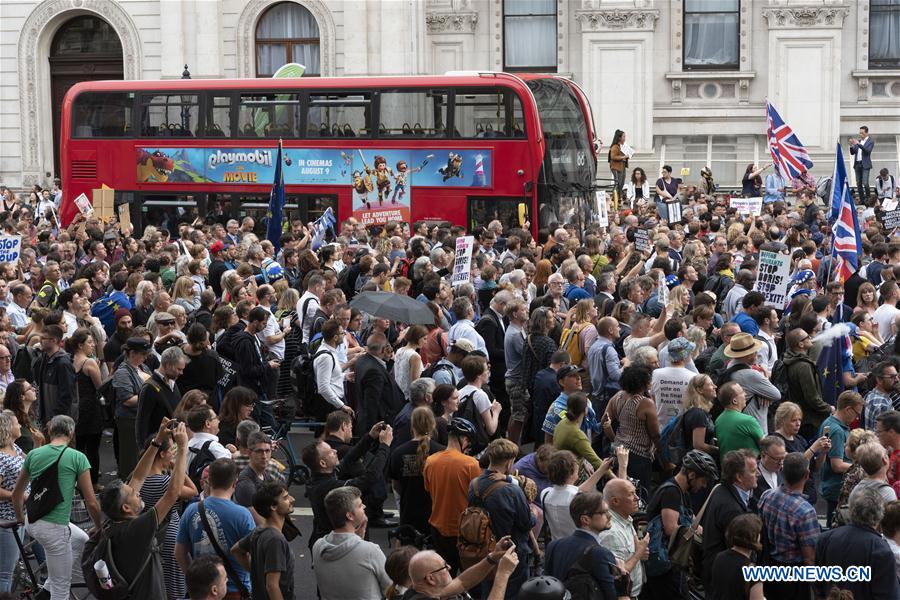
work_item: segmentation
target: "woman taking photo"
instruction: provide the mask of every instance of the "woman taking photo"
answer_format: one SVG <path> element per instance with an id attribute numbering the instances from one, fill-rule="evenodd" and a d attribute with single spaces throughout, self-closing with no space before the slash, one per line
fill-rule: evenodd
<path id="1" fill-rule="evenodd" d="M 91 464 L 91 480 L 95 487 L 99 481 L 100 465 L 100 455 L 99 451 L 103 429 L 103 410 L 97 398 L 97 391 L 101 384 L 102 378 L 99 365 L 95 358 L 95 341 L 89 330 L 79 327 L 66 342 L 66 349 L 72 356 L 72 362 L 76 377 L 75 381 L 78 401 L 78 419 L 76 425 L 76 449 L 84 453 Z"/>
<path id="2" fill-rule="evenodd" d="M 1 410 L 0 415 L 0 521 L 16 521 L 16 516 L 12 501 L 12 492 L 25 459 L 25 453 L 14 441 L 20 437 L 20 425 L 14 413 L 9 410 Z M 10 592 L 12 588 L 12 574 L 19 557 L 19 551 L 14 536 L 14 530 L 3 528 L 0 532 L 0 593 Z"/>
<path id="3" fill-rule="evenodd" d="M 164 537 L 159 542 L 160 555 L 164 576 L 167 600 L 179 600 L 185 597 L 186 592 L 185 577 L 175 557 L 174 551 L 180 522 L 179 503 L 175 503 L 167 515 L 158 515 L 161 524 L 168 520 Z M 158 449 L 148 475 L 140 489 L 140 497 L 146 507 L 153 507 L 165 494 L 171 478 L 170 474 L 175 465 L 175 450 L 171 439 L 166 439 Z M 198 491 L 189 477 L 184 477 L 179 497 L 180 501 L 187 501 L 197 496 Z M 145 444 L 149 448 L 152 438 Z"/>
<path id="4" fill-rule="evenodd" d="M 822 436 L 811 444 L 799 433 L 803 419 L 802 409 L 798 404 L 788 401 L 779 404 L 774 417 L 775 430 L 772 434 L 784 439 L 786 453 L 801 452 L 810 462 L 810 476 L 804 488 L 808 501 L 814 505 L 817 501 L 816 476 L 819 472 L 831 447 L 831 439 L 827 436 Z"/>
<path id="5" fill-rule="evenodd" d="M 436 417 L 436 429 L 435 440 L 439 443 L 446 446 L 448 438 L 448 428 L 450 421 L 458 408 L 460 399 L 459 393 L 456 387 L 450 384 L 438 384 L 432 394 L 433 406 L 433 411 Z"/>
<path id="6" fill-rule="evenodd" d="M 249 418 L 258 399 L 257 394 L 248 388 L 241 386 L 235 386 L 225 394 L 219 412 L 219 428 L 218 439 L 223 446 L 236 444 L 236 434 L 237 426 L 240 422 Z"/>
<path id="7" fill-rule="evenodd" d="M 410 383 L 419 378 L 423 367 L 422 360 L 418 352 L 420 346 L 428 332 L 426 327 L 422 325 L 412 325 L 404 331 L 404 340 L 405 344 L 394 353 L 394 376 L 397 384 L 403 392 L 407 402 L 410 398 Z"/>
<path id="8" fill-rule="evenodd" d="M 26 454 L 34 448 L 41 446 L 45 443 L 45 438 L 41 432 L 39 424 L 33 414 L 32 409 L 37 399 L 36 389 L 30 383 L 23 379 L 17 379 L 8 385 L 4 398 L 4 407 L 13 412 L 20 426 L 20 436 L 14 441 Z"/>
<path id="9" fill-rule="evenodd" d="M 649 368 L 630 366 L 623 370 L 619 382 L 622 390 L 610 400 L 603 417 L 602 424 L 603 430 L 609 440 L 617 443 L 629 450 L 628 476 L 638 480 L 645 489 L 651 489 L 652 464 L 654 457 L 660 448 L 660 429 L 656 405 L 650 394 L 652 379 L 651 372 Z M 613 422 L 618 422 L 618 430 L 614 431 Z"/>
<path id="10" fill-rule="evenodd" d="M 715 425 L 710 415 L 710 411 L 716 402 L 716 385 L 708 375 L 702 374 L 693 377 L 686 388 L 682 402 L 683 418 L 682 431 L 684 451 L 701 450 L 714 457 L 718 456 L 718 448 L 714 445 L 715 433 Z"/>
<path id="11" fill-rule="evenodd" d="M 650 186 L 645 172 L 640 166 L 633 170 L 630 180 L 625 186 L 625 197 L 629 205 L 632 209 L 636 206 L 640 207 L 646 204 L 650 199 Z"/>

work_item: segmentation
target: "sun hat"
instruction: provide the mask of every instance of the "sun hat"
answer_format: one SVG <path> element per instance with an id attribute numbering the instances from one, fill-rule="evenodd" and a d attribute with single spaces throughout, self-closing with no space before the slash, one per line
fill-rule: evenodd
<path id="1" fill-rule="evenodd" d="M 762 347 L 762 342 L 753 338 L 750 334 L 742 332 L 734 335 L 724 351 L 725 356 L 731 358 L 741 358 L 752 354 L 758 351 Z"/>

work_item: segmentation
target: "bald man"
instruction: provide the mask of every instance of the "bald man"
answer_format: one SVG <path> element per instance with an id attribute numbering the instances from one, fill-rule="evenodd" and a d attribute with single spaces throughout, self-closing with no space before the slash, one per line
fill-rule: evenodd
<path id="1" fill-rule="evenodd" d="M 411 558 L 409 565 L 409 572 L 412 589 L 416 591 L 412 596 L 408 596 L 406 600 L 454 600 L 463 598 L 467 591 L 474 588 L 491 574 L 495 566 L 497 566 L 490 597 L 502 597 L 508 580 L 518 563 L 518 558 L 509 536 L 505 536 L 496 545 L 495 550 L 484 559 L 463 572 L 455 580 L 450 573 L 450 567 L 440 555 L 433 551 L 420 551 Z"/>
<path id="2" fill-rule="evenodd" d="M 649 559 L 649 536 L 645 535 L 643 539 L 637 539 L 631 516 L 640 510 L 635 487 L 628 479 L 615 478 L 611 480 L 604 486 L 603 495 L 610 510 L 611 521 L 609 528 L 599 534 L 600 543 L 610 550 L 616 558 L 624 562 L 625 568 L 631 575 L 633 598 L 638 596 L 645 581 L 645 575 L 641 561 Z"/>

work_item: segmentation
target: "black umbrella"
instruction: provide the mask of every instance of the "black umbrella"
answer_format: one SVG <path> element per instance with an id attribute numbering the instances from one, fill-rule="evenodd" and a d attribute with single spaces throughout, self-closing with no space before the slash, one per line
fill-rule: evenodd
<path id="1" fill-rule="evenodd" d="M 407 296 L 389 292 L 367 291 L 359 294 L 351 301 L 350 306 L 373 316 L 408 324 L 434 324 L 434 314 L 425 304 Z"/>

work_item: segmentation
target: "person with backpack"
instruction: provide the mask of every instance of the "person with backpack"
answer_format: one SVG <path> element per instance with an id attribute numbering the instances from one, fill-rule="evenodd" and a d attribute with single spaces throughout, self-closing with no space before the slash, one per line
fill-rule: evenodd
<path id="1" fill-rule="evenodd" d="M 337 320 L 328 320 L 322 327 L 322 342 L 311 358 L 315 383 L 315 397 L 311 403 L 312 415 L 316 420 L 324 421 L 329 413 L 335 410 L 341 410 L 348 413 L 351 417 L 356 414 L 351 407 L 345 401 L 344 376 L 337 349 L 343 339 L 344 333 L 343 328 Z"/>
<path id="2" fill-rule="evenodd" d="M 447 449 L 431 455 L 426 459 L 423 471 L 424 486 L 432 500 L 432 509 L 429 521 L 433 546 L 449 565 L 451 575 L 462 570 L 457 547 L 460 516 L 468 504 L 468 490 L 470 482 L 479 476 L 481 472 L 478 461 L 470 455 L 472 444 L 476 434 L 475 426 L 465 418 L 454 417 L 448 426 L 448 444 Z"/>
<path id="3" fill-rule="evenodd" d="M 68 600 L 73 576 L 77 574 L 83 550 L 88 538 L 88 534 L 70 522 L 75 488 L 79 490 L 95 527 L 99 529 L 101 525 L 101 514 L 90 477 L 90 463 L 84 454 L 70 447 L 75 437 L 75 422 L 69 415 L 57 415 L 51 419 L 47 427 L 50 442 L 27 453 L 12 494 L 12 499 L 17 521 L 25 526 L 26 532 L 40 544 L 46 556 L 47 579 L 42 594 L 49 594 L 50 600 Z M 30 494 L 26 502 L 25 495 L 30 482 Z"/>
<path id="4" fill-rule="evenodd" d="M 39 417 L 45 422 L 58 415 L 67 415 L 77 419 L 78 400 L 75 394 L 75 374 L 70 355 L 62 347 L 64 333 L 58 325 L 49 325 L 41 335 L 41 348 L 42 352 L 35 369 L 35 386 L 38 392 Z"/>
<path id="5" fill-rule="evenodd" d="M 544 565 L 544 574 L 561 580 L 573 598 L 586 598 L 608 600 L 615 600 L 618 596 L 614 582 L 615 575 L 618 571 L 615 558 L 611 551 L 599 543 L 599 535 L 610 528 L 612 519 L 610 509 L 600 492 L 582 492 L 574 496 L 569 506 L 569 512 L 576 526 L 576 530 L 571 535 L 551 541 L 546 550 Z"/>
<path id="6" fill-rule="evenodd" d="M 224 446 L 218 441 L 219 417 L 210 406 L 204 404 L 191 409 L 187 414 L 185 419 L 188 427 L 193 433 L 188 445 L 190 455 L 187 462 L 188 473 L 199 489 L 199 477 L 205 467 L 215 460 L 220 459 L 231 459 L 237 453 L 237 449 L 232 445 Z"/>
<path id="7" fill-rule="evenodd" d="M 555 373 L 557 381 L 561 389 L 559 396 L 553 402 L 542 419 L 541 429 L 543 433 L 543 443 L 553 444 L 554 431 L 566 412 L 568 397 L 572 394 L 581 392 L 581 368 L 574 365 L 566 365 L 559 368 Z M 588 404 L 585 416 L 579 427 L 586 435 L 591 436 L 600 431 L 600 425 L 593 407 Z M 540 415 L 535 415 L 536 419 Z"/>
<path id="8" fill-rule="evenodd" d="M 797 327 L 786 334 L 786 349 L 783 360 L 787 382 L 788 397 L 802 409 L 802 422 L 799 433 L 806 440 L 812 439 L 822 422 L 832 414 L 832 407 L 822 399 L 821 381 L 816 364 L 809 355 L 813 344 L 810 334 Z M 786 400 L 782 397 L 782 403 Z"/>
<path id="9" fill-rule="evenodd" d="M 782 399 L 780 391 L 769 378 L 772 374 L 766 373 L 758 363 L 758 353 L 764 343 L 745 333 L 740 333 L 733 336 L 724 353 L 731 361 L 717 383 L 720 388 L 726 383 L 735 382 L 739 384 L 746 396 L 746 409 L 742 409 L 746 415 L 756 419 L 764 436 L 768 434 L 768 418 L 769 406 L 774 402 L 778 402 Z M 722 456 L 728 451 L 722 450 Z"/>
<path id="10" fill-rule="evenodd" d="M 59 263 L 55 261 L 49 260 L 44 267 L 44 281 L 40 288 L 32 306 L 38 306 L 51 309 L 57 308 L 57 301 L 61 291 L 60 286 L 61 273 Z"/>
<path id="11" fill-rule="evenodd" d="M 491 441 L 486 452 L 489 465 L 469 486 L 468 499 L 469 510 L 460 516 L 460 533 L 458 544 L 461 560 L 469 553 L 467 549 L 476 550 L 476 555 L 479 559 L 491 550 L 490 543 L 509 535 L 515 545 L 519 563 L 508 582 L 505 598 L 514 598 L 518 589 L 527 578 L 531 552 L 530 539 L 531 528 L 535 525 L 535 520 L 523 491 L 509 476 L 519 451 L 518 445 L 503 438 Z M 472 540 L 469 532 L 468 521 L 481 518 L 482 524 L 485 516 L 489 524 L 489 543 L 484 547 L 485 540 Z M 472 512 L 472 507 L 483 509 L 478 516 Z M 487 581 L 481 585 L 486 594 L 489 589 Z M 477 550 L 471 546 L 476 541 L 480 546 Z"/>
<path id="12" fill-rule="evenodd" d="M 473 343 L 466 339 L 457 339 L 446 351 L 446 355 L 430 365 L 423 370 L 422 376 L 434 379 L 437 385 L 444 384 L 456 386 L 461 379 L 461 363 L 470 353 L 475 351 L 475 347 Z"/>
<path id="13" fill-rule="evenodd" d="M 233 545 L 255 529 L 255 523 L 250 511 L 232 500 L 238 476 L 238 469 L 233 460 L 219 459 L 209 464 L 209 492 L 201 501 L 190 504 L 185 510 L 181 518 L 175 550 L 175 556 L 183 572 L 188 572 L 194 558 L 213 555 L 222 560 L 228 575 L 228 600 L 238 600 L 243 597 L 248 597 L 251 587 L 250 574 L 229 553 Z"/>
<path id="14" fill-rule="evenodd" d="M 709 484 L 718 480 L 719 474 L 715 460 L 709 455 L 699 450 L 692 450 L 685 455 L 676 474 L 657 488 L 647 505 L 646 516 L 648 522 L 647 533 L 649 540 L 649 556 L 644 566 L 647 574 L 644 593 L 650 600 L 668 600 L 687 597 L 687 573 L 669 559 L 670 539 L 683 527 L 697 528 L 699 519 L 694 519 L 691 496 L 701 493 Z"/>
<path id="15" fill-rule="evenodd" d="M 249 311 L 246 328 L 235 336 L 234 345 L 235 366 L 238 384 L 254 391 L 260 399 L 254 412 L 254 418 L 263 426 L 275 426 L 275 421 L 271 405 L 273 399 L 267 395 L 272 381 L 277 378 L 277 373 L 281 363 L 277 358 L 270 358 L 270 353 L 264 353 L 262 345 L 257 335 L 264 331 L 272 314 L 267 309 L 257 306 Z"/>
<path id="16" fill-rule="evenodd" d="M 306 291 L 302 295 L 297 304 L 296 310 L 302 333 L 302 342 L 308 344 L 310 341 L 312 324 L 315 318 L 316 311 L 320 308 L 320 300 L 325 291 L 325 280 L 321 275 L 315 274 L 308 278 Z"/>
<path id="17" fill-rule="evenodd" d="M 120 584 L 128 589 L 129 600 L 156 600 L 167 597 L 165 577 L 157 540 L 168 526 L 167 516 L 182 494 L 185 474 L 188 435 L 184 423 L 178 423 L 173 430 L 168 428 L 169 419 L 164 418 L 153 438 L 134 470 L 128 483 L 117 480 L 106 486 L 101 496 L 101 505 L 104 514 L 111 522 L 99 533 L 92 553 L 86 553 L 83 568 L 90 589 L 99 588 L 99 582 L 91 584 L 95 561 L 103 560 L 119 574 Z M 141 489 L 150 472 L 159 450 L 171 439 L 177 446 L 172 474 L 164 493 L 155 504 L 144 511 Z"/>
<path id="18" fill-rule="evenodd" d="M 473 441 L 473 454 L 478 455 L 486 448 L 489 440 L 497 431 L 500 413 L 502 408 L 500 402 L 492 399 L 483 389 L 491 375 L 486 358 L 478 355 L 477 351 L 462 361 L 462 369 L 466 385 L 459 390 L 460 403 L 456 415 L 467 419 L 474 424 L 478 432 L 477 436 Z"/>

